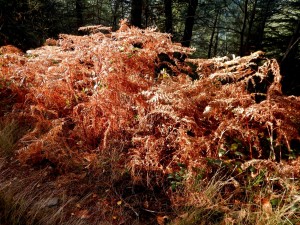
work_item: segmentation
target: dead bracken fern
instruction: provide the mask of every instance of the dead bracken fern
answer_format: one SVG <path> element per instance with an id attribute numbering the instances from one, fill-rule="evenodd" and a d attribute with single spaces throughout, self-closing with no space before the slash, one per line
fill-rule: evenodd
<path id="1" fill-rule="evenodd" d="M 90 35 L 80 36 L 61 34 L 59 40 L 48 40 L 48 45 L 22 53 L 10 47 L 2 47 L 0 51 L 0 117 L 22 121 L 31 129 L 14 144 L 20 162 L 34 165 L 47 161 L 56 167 L 60 173 L 73 170 L 80 167 L 91 168 L 96 165 L 97 157 L 116 148 L 122 153 L 116 164 L 130 169 L 133 180 L 152 186 L 166 182 L 167 175 L 175 174 L 183 168 L 186 174 L 192 174 L 200 170 L 209 171 L 208 159 L 229 161 L 237 160 L 243 163 L 252 159 L 277 161 L 297 159 L 299 153 L 300 139 L 300 97 L 282 95 L 280 69 L 276 60 L 266 58 L 262 52 L 256 52 L 248 56 L 240 58 L 188 59 L 193 50 L 172 42 L 170 35 L 158 32 L 153 29 L 130 28 L 123 20 L 120 30 L 107 34 L 110 29 L 100 26 L 87 27 L 80 30 L 90 32 Z"/>
<path id="2" fill-rule="evenodd" d="M 280 74 L 277 61 L 264 58 L 259 52 L 246 57 L 222 63 L 214 59 L 204 61 L 200 60 L 198 67 L 199 80 L 193 81 L 184 75 L 176 77 L 168 77 L 162 80 L 159 85 L 152 86 L 149 90 L 140 93 L 148 104 L 147 111 L 139 115 L 139 127 L 134 138 L 135 148 L 131 148 L 134 172 L 145 168 L 145 171 L 158 170 L 168 174 L 173 171 L 178 163 L 183 163 L 191 168 L 204 166 L 203 159 L 207 157 L 244 160 L 256 158 L 278 160 L 286 158 L 298 147 L 295 143 L 299 143 L 299 123 L 300 109 L 299 98 L 282 96 L 280 89 Z M 206 66 L 215 67 L 214 71 L 207 72 Z"/>
<path id="3" fill-rule="evenodd" d="M 184 163 L 193 167 L 201 165 L 204 157 L 234 157 L 238 155 L 244 159 L 265 158 L 280 159 L 295 150 L 291 144 L 299 142 L 299 120 L 300 105 L 298 97 L 286 97 L 281 94 L 280 83 L 281 77 L 277 61 L 265 58 L 263 52 L 257 52 L 242 58 L 217 58 L 206 60 L 188 59 L 184 61 L 177 56 L 190 55 L 191 50 L 172 43 L 169 35 L 157 32 L 152 29 L 141 30 L 137 28 L 130 28 L 123 22 L 120 30 L 109 35 L 94 31 L 103 26 L 81 28 L 94 30 L 91 35 L 85 36 L 61 35 L 56 46 L 45 46 L 22 55 L 17 51 L 4 53 L 10 46 L 2 48 L 1 67 L 2 92 L 12 92 L 16 99 L 10 103 L 15 109 L 14 114 L 20 111 L 31 119 L 35 127 L 19 144 L 22 153 L 31 157 L 31 149 L 44 139 L 49 139 L 49 146 L 64 143 L 67 150 L 72 152 L 83 146 L 83 151 L 104 150 L 109 142 L 116 138 L 126 142 L 133 142 L 127 148 L 130 159 L 128 163 L 134 171 L 141 169 L 146 171 L 159 170 L 167 173 L 176 168 L 177 163 Z M 186 62 L 196 64 L 199 79 L 193 80 L 188 76 L 193 73 Z M 53 151 L 60 148 L 49 149 L 40 147 L 38 151 L 44 152 L 46 158 Z M 56 126 L 60 126 L 60 132 L 53 132 Z M 9 101 L 2 96 L 2 101 Z"/>

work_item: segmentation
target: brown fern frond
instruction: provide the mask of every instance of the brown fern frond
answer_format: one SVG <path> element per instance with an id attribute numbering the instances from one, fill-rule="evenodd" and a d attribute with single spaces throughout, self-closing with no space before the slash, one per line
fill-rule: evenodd
<path id="1" fill-rule="evenodd" d="M 152 28 L 143 30 L 130 26 L 123 20 L 119 31 L 108 34 L 100 33 L 103 29 L 110 32 L 108 28 L 100 26 L 92 26 L 79 29 L 91 33 L 84 36 L 61 34 L 55 43 L 32 50 L 23 55 L 17 53 L 2 53 L 0 60 L 0 102 L 9 106 L 1 108 L 0 115 L 17 116 L 29 122 L 31 130 L 18 141 L 16 148 L 20 149 L 20 157 L 30 163 L 48 160 L 62 168 L 70 168 L 67 158 L 74 158 L 73 166 L 85 162 L 79 158 L 107 153 L 112 149 L 120 148 L 115 152 L 121 152 L 123 165 L 130 168 L 134 179 L 139 180 L 146 177 L 147 183 L 163 181 L 166 175 L 179 170 L 178 164 L 183 163 L 189 172 L 196 168 L 205 168 L 208 158 L 225 160 L 274 159 L 278 160 L 286 159 L 294 153 L 299 141 L 299 98 L 283 96 L 281 90 L 281 78 L 279 66 L 275 60 L 266 58 L 263 52 L 257 52 L 245 57 L 202 59 L 188 59 L 193 50 L 172 42 L 170 35 L 158 32 Z"/>

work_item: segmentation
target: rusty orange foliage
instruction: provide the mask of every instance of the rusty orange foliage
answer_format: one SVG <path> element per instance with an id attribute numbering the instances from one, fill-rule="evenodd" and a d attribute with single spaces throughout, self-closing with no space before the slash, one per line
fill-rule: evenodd
<path id="1" fill-rule="evenodd" d="M 84 159 L 118 147 L 124 155 L 122 163 L 131 169 L 132 176 L 138 179 L 146 174 L 150 183 L 152 176 L 156 178 L 178 170 L 178 163 L 185 164 L 190 171 L 194 168 L 205 168 L 206 158 L 247 160 L 252 158 L 277 160 L 286 159 L 299 147 L 300 103 L 299 97 L 282 95 L 280 83 L 281 79 L 280 69 L 276 60 L 266 58 L 261 51 L 245 57 L 232 59 L 223 58 L 205 59 L 188 59 L 193 50 L 172 42 L 169 35 L 150 29 L 143 30 L 123 25 L 119 31 L 106 34 L 93 30 L 90 35 L 80 36 L 61 34 L 59 40 L 49 42 L 52 46 L 46 45 L 23 54 L 17 51 L 1 51 L 0 60 L 0 85 L 1 117 L 18 118 L 29 123 L 32 129 L 17 142 L 17 149 L 20 162 L 36 164 L 48 160 L 64 171 L 81 165 L 88 166 L 91 162 Z M 198 69 L 193 71 L 192 64 Z"/>

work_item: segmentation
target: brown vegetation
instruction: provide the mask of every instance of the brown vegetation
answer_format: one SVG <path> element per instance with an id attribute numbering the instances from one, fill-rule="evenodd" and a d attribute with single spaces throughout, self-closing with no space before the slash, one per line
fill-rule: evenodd
<path id="1" fill-rule="evenodd" d="M 11 189 L 22 194 L 22 188 L 9 188 L 8 182 L 14 183 L 13 177 L 27 176 L 29 180 L 17 186 L 24 187 L 36 179 L 43 191 L 35 194 L 38 202 L 45 198 L 44 193 L 59 195 L 62 202 L 55 219 L 41 222 L 45 224 L 67 221 L 71 218 L 85 219 L 95 224 L 101 220 L 117 224 L 149 223 L 155 225 L 157 217 L 161 224 L 170 219 L 175 224 L 193 224 L 205 215 L 205 222 L 231 224 L 231 222 L 238 224 L 243 220 L 250 224 L 254 221 L 266 222 L 278 209 L 278 221 L 285 219 L 299 221 L 299 196 L 295 194 L 299 188 L 298 184 L 288 184 L 285 179 L 291 179 L 294 183 L 299 182 L 300 116 L 300 97 L 281 95 L 281 77 L 276 60 L 266 58 L 261 51 L 242 58 L 215 58 L 207 60 L 187 58 L 193 51 L 172 42 L 169 35 L 146 29 L 130 28 L 123 23 L 120 30 L 109 35 L 94 31 L 100 27 L 91 27 L 92 33 L 86 36 L 60 35 L 60 40 L 48 40 L 49 44 L 21 55 L 19 51 L 7 51 L 15 47 L 2 47 L 0 53 L 0 155 L 6 158 L 2 163 L 1 193 Z M 264 213 L 266 217 L 250 216 L 250 212 Z M 33 200 L 27 207 L 38 206 Z M 23 192 L 22 198 L 33 198 L 32 193 L 25 197 Z M 52 182 L 51 187 L 47 186 L 47 180 Z M 12 170 L 13 176 L 8 174 L 7 170 Z M 271 201 L 274 211 L 269 208 Z M 64 207 L 64 217 L 60 214 Z"/>

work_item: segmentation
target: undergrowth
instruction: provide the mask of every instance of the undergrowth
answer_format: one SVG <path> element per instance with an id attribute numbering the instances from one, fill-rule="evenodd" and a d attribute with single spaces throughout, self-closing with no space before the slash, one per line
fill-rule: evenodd
<path id="1" fill-rule="evenodd" d="M 276 60 L 266 58 L 263 52 L 256 52 L 246 57 L 230 59 L 225 57 L 205 60 L 189 58 L 193 50 L 172 42 L 170 35 L 158 32 L 153 29 L 143 30 L 128 26 L 124 20 L 118 31 L 112 32 L 106 27 L 92 27 L 91 34 L 83 36 L 61 34 L 58 40 L 48 40 L 45 46 L 22 53 L 11 46 L 1 47 L 0 64 L 0 143 L 1 157 L 9 158 L 10 163 L 21 170 L 30 168 L 34 171 L 50 168 L 49 176 L 60 190 L 68 190 L 64 202 L 79 196 L 85 200 L 84 206 L 79 206 L 72 200 L 75 211 L 68 208 L 66 217 L 59 217 L 66 221 L 71 218 L 87 219 L 96 223 L 137 224 L 141 223 L 156 224 L 296 224 L 299 220 L 299 195 L 300 111 L 300 97 L 282 95 L 280 69 Z M 22 207 L 31 208 L 38 203 L 36 201 L 11 203 L 10 194 L 0 198 L 6 208 Z M 38 217 L 38 209 L 35 214 L 22 213 L 28 221 Z M 92 213 L 97 205 L 101 204 L 102 214 Z M 53 219 L 43 224 L 57 223 Z M 70 188 L 74 183 L 79 190 Z M 19 199 L 28 199 L 23 191 L 24 196 Z M 81 179 L 85 185 L 78 184 Z M 88 196 L 97 196 L 92 200 Z M 4 167 L 9 169 L 9 162 Z M 10 179 L 7 174 L 3 179 Z"/>

